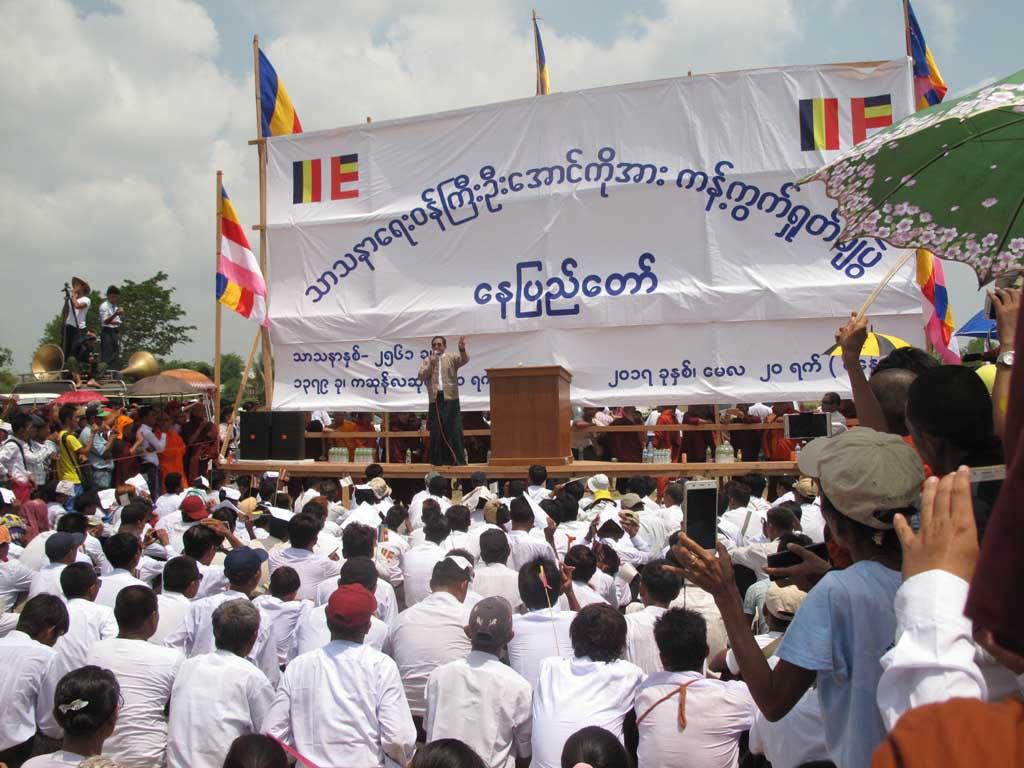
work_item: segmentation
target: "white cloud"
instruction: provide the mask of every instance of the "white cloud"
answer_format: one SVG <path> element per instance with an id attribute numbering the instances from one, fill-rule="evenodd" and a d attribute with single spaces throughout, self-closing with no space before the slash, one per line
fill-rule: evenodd
<path id="1" fill-rule="evenodd" d="M 246 145 L 255 125 L 251 75 L 232 74 L 220 59 L 221 36 L 239 34 L 242 26 L 219 30 L 204 7 L 190 0 L 114 1 L 109 11 L 78 12 L 68 0 L 0 0 L 0 100 L 8 117 L 0 126 L 0 236 L 4 242 L 5 301 L 0 302 L 0 345 L 13 347 L 18 365 L 25 365 L 46 320 L 60 307 L 60 285 L 76 272 L 101 287 L 125 277 L 140 281 L 162 268 L 170 274 L 190 322 L 200 327 L 195 344 L 177 349 L 176 354 L 206 359 L 212 354 L 213 172 L 223 167 L 227 186 L 244 221 L 253 222 L 256 216 L 255 150 Z M 496 0 L 481 0 L 472 4 L 317 0 L 298 4 L 268 3 L 257 8 L 265 45 L 308 130 L 405 116 L 531 95 L 534 81 L 532 39 L 521 7 Z M 556 91 L 637 80 L 783 63 L 784 52 L 801 38 L 802 27 L 795 0 L 749 0 L 708 4 L 694 0 L 666 0 L 657 18 L 634 13 L 625 20 L 618 37 L 606 46 L 546 24 L 543 33 Z M 253 329 L 249 323 L 227 319 L 225 349 L 245 352 Z"/>

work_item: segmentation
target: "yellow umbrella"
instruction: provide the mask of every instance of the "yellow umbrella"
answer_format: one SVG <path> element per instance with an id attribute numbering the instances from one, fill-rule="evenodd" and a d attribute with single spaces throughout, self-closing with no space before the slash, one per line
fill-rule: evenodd
<path id="1" fill-rule="evenodd" d="M 869 331 L 865 342 L 860 353 L 862 357 L 883 357 L 896 349 L 910 347 L 909 343 L 902 339 L 891 335 Z M 832 356 L 842 356 L 842 348 L 837 344 L 829 348 L 826 353 Z"/>

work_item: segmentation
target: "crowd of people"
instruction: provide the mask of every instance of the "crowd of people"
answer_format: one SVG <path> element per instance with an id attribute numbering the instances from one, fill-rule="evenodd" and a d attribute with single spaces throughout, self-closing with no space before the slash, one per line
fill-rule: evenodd
<path id="1" fill-rule="evenodd" d="M 838 332 L 860 424 L 800 446 L 798 475 L 774 482 L 755 472 L 735 476 L 721 487 L 716 549 L 705 549 L 689 535 L 684 477 L 662 485 L 643 475 L 613 481 L 605 473 L 558 483 L 542 466 L 499 484 L 479 471 L 455 485 L 433 471 L 413 496 L 400 499 L 380 465 L 369 464 L 358 484 L 268 472 L 254 478 L 203 465 L 187 435 L 218 436 L 203 413 L 61 411 L 51 416 L 16 412 L 0 454 L 6 477 L 0 545 L 0 762 L 11 768 L 67 766 L 262 768 L 351 766 L 604 768 L 772 766 L 776 768 L 1016 764 L 1020 759 L 1024 658 L 963 615 L 968 591 L 1004 482 L 988 468 L 1003 461 L 1009 365 L 998 373 L 993 396 L 972 369 L 940 365 L 922 350 L 896 350 L 866 377 L 859 357 L 866 325 L 852 320 Z M 133 475 L 114 472 L 106 482 L 70 474 L 127 418 L 117 439 L 140 451 Z M 1012 350 L 1018 297 L 1010 292 L 1000 304 L 1002 343 Z M 185 458 L 171 469 L 162 463 L 171 433 L 182 439 Z M 950 724 L 958 739 L 928 730 L 938 722 Z M 37 473 L 48 460 L 57 477 Z"/>

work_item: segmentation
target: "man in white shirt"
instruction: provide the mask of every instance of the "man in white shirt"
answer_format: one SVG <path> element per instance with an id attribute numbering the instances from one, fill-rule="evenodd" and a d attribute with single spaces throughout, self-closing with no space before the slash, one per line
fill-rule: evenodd
<path id="1" fill-rule="evenodd" d="M 120 293 L 117 286 L 112 285 L 107 288 L 106 300 L 100 304 L 99 315 L 101 330 L 101 361 L 112 370 L 116 368 L 119 350 L 120 331 L 125 311 L 119 305 Z"/>
<path id="2" fill-rule="evenodd" d="M 429 596 L 401 613 L 390 630 L 387 645 L 388 651 L 397 663 L 410 709 L 414 717 L 422 718 L 425 710 L 425 690 L 428 677 L 433 670 L 445 663 L 466 657 L 472 649 L 464 630 L 468 622 L 469 608 L 464 604 L 473 573 L 472 565 L 463 555 L 449 554 L 434 565 L 430 586 L 433 591 Z"/>
<path id="3" fill-rule="evenodd" d="M 62 342 L 61 346 L 65 356 L 65 360 L 73 354 L 73 350 L 77 348 L 78 339 L 83 335 L 87 325 L 87 315 L 91 302 L 89 284 L 76 277 L 73 281 L 73 285 L 69 301 L 65 306 Z"/>
<path id="4" fill-rule="evenodd" d="M 42 594 L 31 599 L 25 604 L 14 631 L 0 639 L 0 700 L 0 763 L 19 765 L 31 756 L 40 711 L 38 705 L 45 675 L 54 655 L 53 646 L 69 627 L 68 610 L 62 601 L 54 595 Z"/>
<path id="5" fill-rule="evenodd" d="M 338 588 L 325 607 L 332 641 L 320 649 L 298 656 L 288 665 L 263 725 L 264 731 L 290 745 L 317 766 L 383 766 L 387 759 L 406 766 L 415 748 L 416 731 L 395 662 L 363 643 L 377 602 L 369 591 L 359 584 L 348 584 Z"/>
<path id="6" fill-rule="evenodd" d="M 663 614 L 655 623 L 654 634 L 665 671 L 654 673 L 645 680 L 637 693 L 635 705 L 639 735 L 638 760 L 639 765 L 685 765 L 697 768 L 732 768 L 738 764 L 740 737 L 752 724 L 757 708 L 745 684 L 741 682 L 727 682 L 706 678 L 703 673 L 707 653 L 706 630 L 703 618 L 692 611 L 673 609 Z"/>
<path id="7" fill-rule="evenodd" d="M 376 561 L 382 564 L 384 575 L 393 588 L 397 589 L 403 584 L 403 577 L 401 567 L 401 557 L 410 547 L 407 536 L 410 532 L 407 508 L 401 504 L 394 504 L 385 512 L 384 527 L 381 533 L 381 537 L 377 544 Z"/>
<path id="8" fill-rule="evenodd" d="M 730 481 L 725 484 L 722 491 L 727 500 L 727 507 L 725 512 L 720 516 L 718 526 L 720 532 L 732 540 L 733 544 L 738 547 L 743 547 L 752 542 L 761 540 L 763 536 L 761 529 L 761 516 L 750 503 L 750 492 L 749 487 L 738 481 Z"/>
<path id="9" fill-rule="evenodd" d="M 800 527 L 803 533 L 810 537 L 813 543 L 820 543 L 824 542 L 825 521 L 821 509 L 818 497 L 818 485 L 812 478 L 802 477 L 793 485 L 792 492 L 794 499 L 801 506 Z"/>
<path id="10" fill-rule="evenodd" d="M 526 613 L 513 616 L 514 635 L 508 646 L 509 665 L 536 689 L 541 661 L 553 655 L 568 659 L 573 658 L 572 646 L 569 629 L 579 605 L 574 594 L 575 585 L 571 580 L 563 577 L 554 561 L 549 558 L 540 558 L 524 566 L 519 575 L 519 589 Z M 563 589 L 573 610 L 561 610 L 557 607 Z"/>
<path id="11" fill-rule="evenodd" d="M 734 565 L 741 565 L 750 569 L 759 581 L 769 578 L 763 569 L 767 566 L 768 556 L 778 552 L 780 537 L 797 531 L 799 524 L 795 511 L 796 503 L 788 502 L 771 508 L 766 512 L 762 529 L 764 541 L 753 542 L 741 547 L 736 547 L 730 537 L 721 536 Z"/>
<path id="12" fill-rule="evenodd" d="M 295 629 L 294 642 L 289 650 L 289 659 L 310 651 L 322 648 L 332 640 L 326 617 L 327 604 L 337 588 L 349 584 L 359 584 L 372 593 L 377 601 L 376 614 L 381 613 L 381 605 L 377 595 L 381 585 L 390 588 L 379 576 L 373 561 L 366 557 L 354 557 L 345 561 L 333 591 L 326 596 L 322 603 L 311 609 L 304 610 Z M 387 642 L 389 627 L 378 615 L 371 615 L 370 626 L 363 640 L 365 644 L 383 653 Z"/>
<path id="13" fill-rule="evenodd" d="M 119 628 L 118 636 L 95 643 L 90 651 L 88 662 L 113 672 L 118 681 L 123 701 L 113 733 L 104 744 L 103 753 L 130 768 L 149 768 L 163 764 L 167 742 L 167 723 L 166 712 L 175 678 L 184 659 L 180 651 L 148 643 L 158 624 L 157 596 L 147 586 L 128 586 L 119 593 L 114 610 Z"/>
<path id="14" fill-rule="evenodd" d="M 83 563 L 70 563 L 61 573 L 60 582 L 66 600 L 69 617 L 69 629 L 54 645 L 54 652 L 39 699 L 39 727 L 49 738 L 60 739 L 63 735 L 62 730 L 53 717 L 53 695 L 57 684 L 65 674 L 86 664 L 90 650 L 96 642 L 116 636 L 119 630 L 112 609 L 95 603 L 100 583 L 91 565 Z"/>
<path id="15" fill-rule="evenodd" d="M 548 476 L 546 469 L 543 465 L 531 465 L 528 470 L 529 484 L 526 489 L 526 494 L 536 502 L 539 502 L 552 496 L 551 491 L 546 487 L 546 483 Z"/>
<path id="16" fill-rule="evenodd" d="M 201 580 L 195 597 L 202 598 L 224 591 L 229 585 L 223 569 L 223 564 L 216 564 L 212 561 L 218 554 L 223 538 L 212 525 L 204 524 L 188 529 L 182 538 L 182 545 L 184 554 L 195 561 Z"/>
<path id="17" fill-rule="evenodd" d="M 446 519 L 439 514 L 427 514 L 423 530 L 425 541 L 421 544 L 412 546 L 401 555 L 400 563 L 403 579 L 405 603 L 407 607 L 412 607 L 430 595 L 431 589 L 430 583 L 435 565 L 444 558 L 446 553 L 442 546 L 450 531 Z"/>
<path id="18" fill-rule="evenodd" d="M 118 533 L 106 540 L 105 553 L 113 568 L 110 574 L 104 575 L 96 602 L 113 609 L 119 592 L 129 586 L 146 584 L 135 576 L 142 552 L 139 539 L 129 533 Z"/>
<path id="19" fill-rule="evenodd" d="M 58 597 L 63 600 L 64 595 L 60 585 L 60 574 L 68 564 L 75 562 L 79 548 L 85 540 L 85 535 L 79 533 L 55 532 L 47 538 L 44 545 L 46 554 L 49 562 L 36 573 L 29 591 L 29 599 L 41 594 L 50 594 Z"/>
<path id="20" fill-rule="evenodd" d="M 628 564 L 638 569 L 653 556 L 648 543 L 639 536 L 639 518 L 633 510 L 621 511 L 616 507 L 609 506 L 602 509 L 597 518 L 596 527 L 596 535 L 603 545 L 613 548 L 622 564 Z"/>
<path id="21" fill-rule="evenodd" d="M 164 479 L 164 493 L 157 498 L 154 503 L 154 510 L 160 519 L 179 510 L 181 503 L 184 499 L 183 484 L 183 477 L 178 473 L 169 473 Z"/>
<path id="22" fill-rule="evenodd" d="M 159 439 L 155 436 L 153 428 L 157 420 L 157 412 L 149 405 L 140 407 L 138 419 L 141 423 L 137 432 L 137 438 L 141 440 L 141 469 L 149 489 L 152 498 L 158 498 L 161 492 L 160 455 L 166 448 L 167 435 L 163 434 Z"/>
<path id="23" fill-rule="evenodd" d="M 329 557 L 317 554 L 313 551 L 321 528 L 320 519 L 310 514 L 304 513 L 296 516 L 288 521 L 289 541 L 291 546 L 271 552 L 268 564 L 271 575 L 278 568 L 286 565 L 294 568 L 300 578 L 299 599 L 315 600 L 317 588 L 324 580 L 337 577 L 342 566 L 338 556 Z"/>
<path id="24" fill-rule="evenodd" d="M 261 577 L 261 567 L 267 558 L 266 552 L 259 549 L 243 547 L 229 552 L 224 562 L 224 570 L 230 584 L 226 590 L 192 602 L 181 626 L 165 636 L 164 645 L 180 649 L 190 658 L 203 653 L 209 653 L 215 651 L 215 639 L 213 633 L 212 616 L 217 607 L 228 600 L 242 598 L 249 599 L 258 587 Z M 250 655 L 250 660 L 260 668 L 272 683 L 276 683 L 280 673 L 275 645 L 271 642 L 268 629 L 261 626 L 259 635 Z"/>
<path id="25" fill-rule="evenodd" d="M 774 667 L 778 660 L 774 653 L 800 605 L 806 597 L 806 593 L 793 585 L 781 587 L 776 582 L 771 582 L 766 592 L 764 607 L 764 616 L 769 631 L 754 636 L 755 641 L 764 652 L 770 666 Z M 734 652 L 731 648 L 709 659 L 708 668 L 719 674 L 727 670 L 735 678 L 742 678 L 739 665 Z"/>
<path id="26" fill-rule="evenodd" d="M 645 607 L 641 610 L 625 614 L 627 629 L 626 653 L 625 658 L 642 669 L 646 675 L 661 671 L 663 667 L 654 635 L 654 627 L 656 620 L 668 610 L 670 604 L 678 595 L 682 585 L 681 578 L 674 572 L 668 569 L 664 560 L 655 560 L 647 564 L 642 572 L 639 596 Z"/>
<path id="27" fill-rule="evenodd" d="M 180 667 L 172 689 L 168 730 L 167 764 L 171 766 L 188 766 L 192 768 L 221 768 L 231 744 L 239 736 L 261 732 L 266 714 L 274 698 L 274 689 L 264 674 L 246 659 L 256 642 L 260 627 L 260 611 L 249 601 L 242 598 L 226 601 L 214 611 L 212 619 L 216 651 L 187 659 Z"/>
<path id="28" fill-rule="evenodd" d="M 594 604 L 618 605 L 613 579 L 598 571 L 598 563 L 596 554 L 590 546 L 583 544 L 576 544 L 569 548 L 564 560 L 565 564 L 571 571 L 572 591 L 579 608 Z M 562 610 L 571 610 L 567 593 L 558 598 L 557 607 Z M 607 578 L 598 579 L 599 575 Z"/>
<path id="29" fill-rule="evenodd" d="M 432 472 L 425 477 L 426 489 L 417 493 L 412 499 L 409 506 L 409 518 L 412 529 L 420 528 L 423 524 L 422 516 L 424 502 L 428 499 L 432 499 L 438 504 L 440 512 L 443 514 L 451 504 L 451 500 L 446 496 L 447 482 L 440 474 Z"/>
<path id="30" fill-rule="evenodd" d="M 168 561 L 163 569 L 162 590 L 158 597 L 159 622 L 156 630 L 149 641 L 162 646 L 166 637 L 181 627 L 187 614 L 192 600 L 197 596 L 202 577 L 195 560 L 187 556 L 177 556 Z"/>
<path id="31" fill-rule="evenodd" d="M 473 607 L 465 630 L 473 648 L 466 659 L 457 659 L 439 667 L 430 674 L 427 685 L 427 706 L 424 724 L 427 742 L 450 738 L 460 740 L 474 750 L 488 768 L 515 768 L 518 760 L 530 757 L 532 687 L 523 677 L 503 663 L 500 658 L 513 634 L 511 605 L 502 597 L 486 597 Z"/>
<path id="32" fill-rule="evenodd" d="M 682 528 L 683 516 L 682 507 L 685 497 L 683 485 L 679 483 L 668 483 L 665 492 L 665 505 L 661 511 L 663 521 L 669 535 Z"/>
<path id="33" fill-rule="evenodd" d="M 485 597 L 502 597 L 509 603 L 513 611 L 517 613 L 522 604 L 519 592 L 519 573 L 505 566 L 510 554 L 510 546 L 506 534 L 499 530 L 487 530 L 480 537 L 480 548 L 482 564 L 475 567 L 472 587 L 475 592 Z"/>
<path id="34" fill-rule="evenodd" d="M 268 630 L 271 642 L 275 644 L 278 664 L 283 667 L 288 661 L 295 642 L 297 628 L 305 619 L 312 607 L 310 601 L 298 599 L 297 595 L 300 584 L 298 575 L 294 569 L 288 566 L 282 566 L 273 573 L 270 580 L 270 593 L 254 598 L 253 602 L 260 615 L 260 625 Z"/>
<path id="35" fill-rule="evenodd" d="M 27 596 L 35 576 L 35 572 L 25 566 L 16 558 L 9 556 L 10 546 L 12 542 L 9 531 L 6 526 L 0 526 L 0 601 L 4 606 L 3 611 L 13 611 L 22 597 Z"/>
<path id="36" fill-rule="evenodd" d="M 518 572 L 523 565 L 539 557 L 555 558 L 554 550 L 546 540 L 529 535 L 535 526 L 536 516 L 533 508 L 527 499 L 521 496 L 512 499 L 510 506 L 511 524 L 511 530 L 509 536 L 511 551 L 509 562 L 509 567 Z"/>
<path id="37" fill-rule="evenodd" d="M 574 658 L 549 657 L 541 662 L 533 700 L 532 765 L 536 768 L 560 768 L 563 746 L 571 735 L 584 726 L 595 725 L 606 729 L 623 742 L 625 718 L 634 705 L 635 696 L 643 679 L 643 672 L 633 664 L 620 658 L 625 648 L 626 636 L 626 622 L 616 609 L 606 605 L 592 605 L 584 608 L 575 616 L 570 629 Z"/>

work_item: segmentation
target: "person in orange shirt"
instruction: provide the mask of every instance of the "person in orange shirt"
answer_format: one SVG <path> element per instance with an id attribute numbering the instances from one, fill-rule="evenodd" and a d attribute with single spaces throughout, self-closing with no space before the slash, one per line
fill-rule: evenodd
<path id="1" fill-rule="evenodd" d="M 682 452 L 682 434 L 677 431 L 655 431 L 653 441 L 653 447 L 657 449 L 671 449 L 671 462 L 676 463 L 680 461 Z M 661 426 L 678 424 L 675 406 L 658 406 L 660 414 L 655 425 Z"/>
<path id="2" fill-rule="evenodd" d="M 772 429 L 764 431 L 762 450 L 765 461 L 790 461 L 797 445 L 797 441 L 785 438 L 784 430 Z M 768 416 L 765 423 L 769 424 L 783 421 L 785 414 L 797 413 L 791 402 L 778 402 L 772 404 L 772 414 Z"/>
<path id="3" fill-rule="evenodd" d="M 175 420 L 179 426 L 184 425 L 188 419 L 188 413 L 182 410 L 177 413 L 176 417 L 166 416 L 161 421 L 161 430 L 167 433 L 166 447 L 160 458 L 160 467 L 162 483 L 165 487 L 166 477 L 172 473 L 177 473 L 182 477 L 186 477 L 184 469 L 184 459 L 186 451 L 186 445 L 178 432 L 174 427 Z"/>

